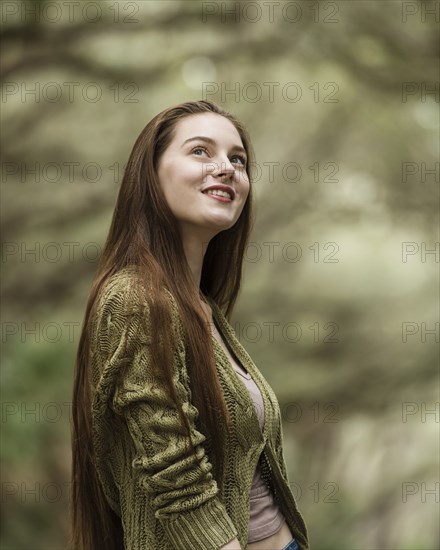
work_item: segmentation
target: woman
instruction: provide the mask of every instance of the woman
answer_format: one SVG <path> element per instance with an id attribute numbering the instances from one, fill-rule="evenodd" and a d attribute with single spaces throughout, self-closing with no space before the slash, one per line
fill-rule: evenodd
<path id="1" fill-rule="evenodd" d="M 72 550 L 237 550 L 308 550 L 307 530 L 290 489 L 283 455 L 280 410 L 275 394 L 236 337 L 228 321 L 240 288 L 243 256 L 251 228 L 251 171 L 253 151 L 246 131 L 236 118 L 209 101 L 194 101 L 168 108 L 150 120 L 134 144 L 119 192 L 110 230 L 90 293 L 78 351 L 73 397 L 72 463 Z"/>

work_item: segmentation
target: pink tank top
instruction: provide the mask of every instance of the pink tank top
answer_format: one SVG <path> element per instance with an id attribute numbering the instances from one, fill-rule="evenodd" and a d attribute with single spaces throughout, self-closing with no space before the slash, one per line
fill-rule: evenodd
<path id="1" fill-rule="evenodd" d="M 250 516 L 248 536 L 248 543 L 259 541 L 272 535 L 280 529 L 285 518 L 278 506 L 275 502 L 272 493 L 262 478 L 259 465 L 258 463 L 253 479 L 250 495 Z M 235 371 L 245 384 L 254 402 L 261 430 L 263 430 L 264 422 L 264 403 L 260 392 L 251 375 L 234 362 L 232 364 Z"/>

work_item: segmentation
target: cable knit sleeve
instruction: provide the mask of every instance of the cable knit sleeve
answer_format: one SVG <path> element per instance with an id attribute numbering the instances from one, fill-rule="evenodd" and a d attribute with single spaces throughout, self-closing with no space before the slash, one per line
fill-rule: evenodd
<path id="1" fill-rule="evenodd" d="M 217 484 L 211 472 L 212 468 L 202 444 L 206 438 L 196 427 L 198 412 L 192 403 L 184 351 L 180 341 L 174 354 L 173 365 L 173 382 L 191 429 L 192 439 L 197 451 L 197 456 L 185 448 L 186 432 L 174 403 L 168 394 L 164 379 L 153 374 L 150 347 L 152 339 L 157 336 L 150 322 L 148 305 L 140 299 L 136 289 L 125 280 L 124 284 L 113 284 L 100 301 L 97 330 L 100 361 L 100 369 L 95 401 L 95 414 L 99 409 L 99 402 L 110 400 L 113 411 L 125 419 L 135 450 L 132 473 L 141 489 L 140 493 L 149 497 L 156 518 L 160 521 L 172 547 L 178 550 L 219 549 L 237 536 L 237 530 L 219 497 Z M 115 382 L 122 364 L 125 370 L 121 382 L 116 390 Z M 176 308 L 172 307 L 174 324 L 180 322 L 176 317 Z"/>

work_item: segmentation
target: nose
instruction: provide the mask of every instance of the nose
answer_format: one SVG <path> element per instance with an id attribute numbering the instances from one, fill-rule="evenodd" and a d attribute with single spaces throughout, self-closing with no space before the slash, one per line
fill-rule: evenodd
<path id="1" fill-rule="evenodd" d="M 233 176 L 235 172 L 235 168 L 228 158 L 225 159 L 227 160 L 222 160 L 219 162 L 215 162 L 215 169 L 213 173 L 215 177 L 223 178 L 227 178 Z"/>
<path id="2" fill-rule="evenodd" d="M 234 181 L 236 174 L 236 169 L 227 157 L 217 157 L 211 159 L 211 162 L 204 164 L 202 169 L 203 177 L 204 182 L 209 177 L 213 178 L 218 179 L 223 183 L 227 181 Z"/>

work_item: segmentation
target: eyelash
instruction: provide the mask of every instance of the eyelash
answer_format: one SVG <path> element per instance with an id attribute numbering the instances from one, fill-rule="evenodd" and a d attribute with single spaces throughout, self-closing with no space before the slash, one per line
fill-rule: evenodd
<path id="1" fill-rule="evenodd" d="M 246 158 L 243 156 L 245 155 L 237 154 L 232 157 L 232 158 L 236 157 L 240 159 L 242 162 L 242 164 L 245 168 L 246 166 Z M 196 146 L 198 147 L 193 148 L 191 152 L 194 153 L 194 151 L 199 150 L 199 149 L 204 151 L 208 154 L 208 150 L 204 147 L 200 146 Z"/>

